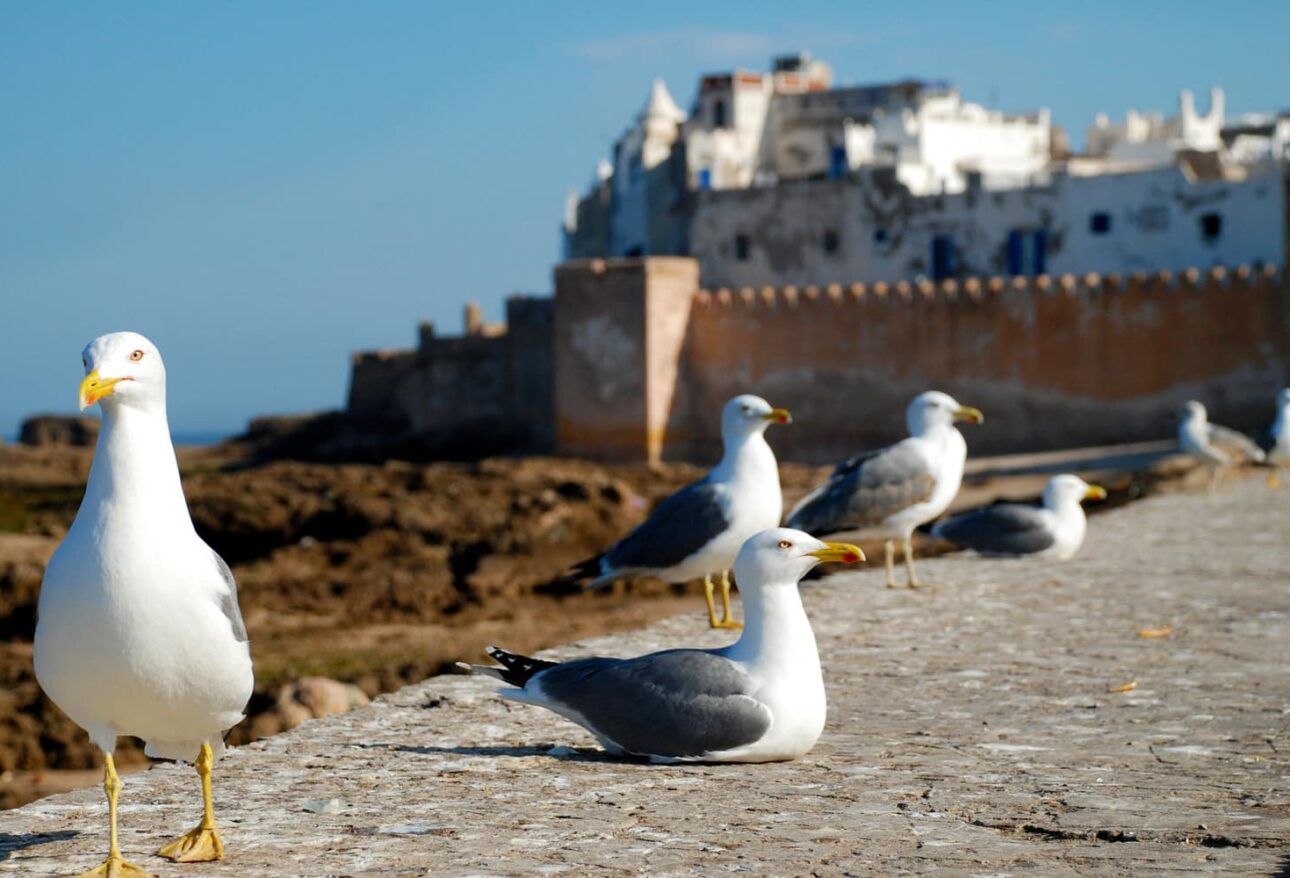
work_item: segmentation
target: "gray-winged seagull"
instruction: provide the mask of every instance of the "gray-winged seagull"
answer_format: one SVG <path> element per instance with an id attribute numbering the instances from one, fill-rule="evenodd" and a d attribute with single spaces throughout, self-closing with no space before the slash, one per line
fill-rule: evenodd
<path id="1" fill-rule="evenodd" d="M 703 577 L 711 628 L 737 628 L 741 625 L 731 618 L 729 571 L 742 544 L 756 532 L 779 525 L 783 510 L 778 464 L 764 434 L 770 424 L 791 424 L 789 412 L 753 395 L 740 395 L 725 403 L 720 421 L 724 455 L 718 465 L 699 481 L 685 487 L 663 500 L 645 521 L 607 551 L 574 567 L 575 576 L 591 578 L 590 588 L 627 576 L 652 576 L 677 584 Z M 716 617 L 713 575 L 721 574 L 722 619 Z"/>
<path id="2" fill-rule="evenodd" d="M 655 762 L 761 762 L 793 759 L 806 753 L 818 739 L 825 723 L 826 701 L 816 641 L 797 588 L 801 578 L 821 561 L 852 563 L 864 559 L 858 547 L 841 543 L 825 543 L 803 532 L 775 527 L 751 537 L 739 552 L 734 566 L 745 608 L 745 628 L 735 644 L 719 649 L 675 649 L 628 659 L 595 657 L 556 664 L 490 647 L 488 652 L 502 667 L 461 666 L 475 673 L 488 674 L 516 688 L 498 690 L 503 697 L 549 709 L 588 729 L 611 753 L 644 756 Z"/>
<path id="3" fill-rule="evenodd" d="M 1263 436 L 1259 446 L 1264 450 L 1266 462 L 1274 468 L 1290 467 L 1290 388 L 1283 388 L 1278 393 L 1276 399 L 1276 415 L 1272 424 Z M 1268 476 L 1268 486 L 1275 488 L 1281 487 L 1279 475 L 1275 470 Z"/>
<path id="4" fill-rule="evenodd" d="M 966 457 L 966 443 L 954 422 L 982 423 L 983 417 L 979 409 L 963 406 L 944 392 L 928 391 L 914 398 L 906 409 L 906 422 L 911 437 L 885 448 L 859 455 L 839 464 L 826 482 L 804 497 L 790 514 L 786 525 L 819 535 L 856 530 L 886 537 L 885 556 L 888 587 L 895 588 L 893 538 L 902 540 L 909 587 L 920 586 L 913 564 L 912 534 L 915 528 L 932 520 L 944 512 L 960 488 Z"/>
<path id="5" fill-rule="evenodd" d="M 1086 533 L 1087 521 L 1081 504 L 1084 499 L 1105 499 L 1107 493 L 1100 486 L 1090 485 L 1076 475 L 1064 474 L 1053 477 L 1044 488 L 1042 506 L 1013 503 L 1000 503 L 956 515 L 932 527 L 932 535 L 985 555 L 1002 556 L 1035 555 L 1063 560 L 1073 557 L 1082 545 Z"/>
<path id="6" fill-rule="evenodd" d="M 1210 469 L 1210 489 L 1215 490 L 1224 470 L 1230 467 L 1265 462 L 1264 451 L 1252 440 L 1244 434 L 1232 429 L 1209 422 L 1206 406 L 1195 400 L 1183 404 L 1178 431 L 1179 446 Z"/>

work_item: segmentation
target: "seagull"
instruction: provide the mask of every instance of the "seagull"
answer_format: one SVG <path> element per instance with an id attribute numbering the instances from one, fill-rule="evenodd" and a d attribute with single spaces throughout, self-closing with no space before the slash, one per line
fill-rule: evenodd
<path id="1" fill-rule="evenodd" d="M 720 463 L 703 478 L 667 497 L 642 524 L 602 554 L 575 565 L 574 578 L 592 578 L 588 585 L 594 588 L 627 576 L 653 576 L 676 584 L 702 576 L 711 628 L 738 628 L 742 625 L 731 618 L 729 571 L 742 544 L 755 533 L 780 524 L 783 506 L 777 461 L 763 434 L 770 424 L 791 424 L 790 412 L 753 395 L 739 395 L 728 401 L 722 411 L 721 430 L 724 452 Z M 722 619 L 716 617 L 713 575 L 721 574 Z"/>
<path id="2" fill-rule="evenodd" d="M 1182 449 L 1210 468 L 1210 491 L 1215 490 L 1224 470 L 1229 467 L 1252 463 L 1262 463 L 1266 459 L 1263 450 L 1243 433 L 1209 422 L 1206 408 L 1202 403 L 1192 400 L 1183 405 L 1178 432 L 1179 444 Z"/>
<path id="3" fill-rule="evenodd" d="M 166 371 L 157 347 L 137 333 L 119 332 L 95 338 L 82 352 L 86 375 L 80 387 L 81 409 L 100 403 L 103 423 L 83 501 L 68 533 L 48 564 L 41 587 L 34 650 L 35 671 L 43 691 L 104 751 L 104 785 L 109 807 L 109 851 L 105 862 L 81 877 L 136 878 L 150 873 L 123 860 L 117 839 L 117 804 L 122 785 L 112 761 L 116 738 L 124 734 L 144 739 L 148 756 L 195 762 L 205 809 L 197 827 L 157 853 L 179 862 L 220 860 L 224 851 L 213 816 L 211 770 L 225 731 L 241 720 L 254 685 L 248 638 L 238 604 L 235 581 L 227 565 L 195 532 L 184 497 L 166 415 Z"/>
<path id="4" fill-rule="evenodd" d="M 1079 551 L 1085 537 L 1087 522 L 1081 503 L 1085 499 L 1106 499 L 1106 490 L 1071 474 L 1064 474 L 1053 477 L 1045 486 L 1041 507 L 1015 503 L 1000 503 L 954 516 L 932 527 L 933 535 L 984 555 L 1011 556 L 1033 555 L 1067 561 Z"/>
<path id="5" fill-rule="evenodd" d="M 1268 462 L 1278 466 L 1290 466 L 1290 388 L 1283 388 L 1278 392 L 1276 400 L 1276 416 L 1272 425 L 1265 434 L 1260 444 L 1265 453 Z"/>
<path id="6" fill-rule="evenodd" d="M 826 543 L 798 530 L 774 528 L 760 532 L 743 544 L 734 565 L 745 607 L 745 630 L 734 644 L 717 650 L 675 649 L 627 659 L 596 657 L 555 664 L 489 646 L 487 653 L 502 666 L 459 665 L 468 672 L 490 675 L 514 687 L 498 690 L 504 698 L 547 708 L 588 729 L 609 753 L 645 757 L 656 763 L 695 762 L 760 762 L 789 760 L 807 753 L 819 738 L 825 722 L 826 701 L 815 637 L 799 596 L 798 582 L 820 562 L 856 563 L 865 557 L 857 547 L 843 543 Z"/>
<path id="7" fill-rule="evenodd" d="M 910 589 L 920 586 L 913 564 L 912 531 L 942 514 L 960 489 L 966 455 L 966 442 L 953 422 L 981 423 L 984 417 L 978 409 L 964 406 L 945 393 L 930 390 L 915 397 L 906 409 L 906 421 L 910 436 L 892 446 L 864 453 L 838 464 L 827 481 L 803 498 L 790 514 L 786 525 L 819 535 L 854 530 L 873 532 L 886 537 L 885 554 L 888 588 L 898 587 L 894 575 L 894 538 L 901 538 Z"/>

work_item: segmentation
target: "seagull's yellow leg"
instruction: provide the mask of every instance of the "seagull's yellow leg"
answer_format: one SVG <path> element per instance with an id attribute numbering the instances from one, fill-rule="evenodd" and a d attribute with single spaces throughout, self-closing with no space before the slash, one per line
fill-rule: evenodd
<path id="1" fill-rule="evenodd" d="M 895 579 L 894 570 L 894 553 L 895 555 L 894 541 L 888 539 L 885 543 L 885 563 L 887 578 L 886 588 L 899 588 L 898 584 Z"/>
<path id="2" fill-rule="evenodd" d="M 716 614 L 715 591 L 715 587 L 710 574 L 704 576 L 705 595 L 708 612 L 710 628 L 716 629 L 722 627 L 721 626 Z"/>
<path id="3" fill-rule="evenodd" d="M 1279 489 L 1281 486 L 1281 480 L 1278 471 L 1274 468 L 1267 478 L 1267 486 L 1272 489 Z"/>
<path id="4" fill-rule="evenodd" d="M 224 848 L 215 823 L 211 781 L 211 772 L 214 760 L 210 745 L 203 742 L 200 754 L 195 764 L 202 786 L 204 813 L 201 821 L 196 828 L 158 851 L 158 855 L 176 862 L 203 862 L 223 859 Z"/>
<path id="5" fill-rule="evenodd" d="M 904 560 L 907 568 L 909 588 L 918 588 L 922 585 L 917 576 L 914 565 L 913 558 L 912 536 L 908 535 L 903 538 L 903 546 Z"/>
<path id="6" fill-rule="evenodd" d="M 103 864 L 83 874 L 78 878 L 154 878 L 150 873 L 125 861 L 120 852 L 118 844 L 117 811 L 118 798 L 122 785 L 114 766 L 113 756 L 105 753 L 104 788 L 108 800 L 109 818 L 109 853 Z"/>
<path id="7" fill-rule="evenodd" d="M 731 584 L 729 571 L 722 571 L 721 593 L 723 617 L 714 627 L 726 629 L 742 629 L 744 624 L 731 618 L 731 609 L 730 596 Z"/>

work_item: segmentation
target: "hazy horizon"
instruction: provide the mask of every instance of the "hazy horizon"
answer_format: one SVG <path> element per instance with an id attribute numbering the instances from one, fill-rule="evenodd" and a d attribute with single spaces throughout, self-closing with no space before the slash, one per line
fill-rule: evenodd
<path id="1" fill-rule="evenodd" d="M 1229 115 L 1290 108 L 1290 59 L 1279 45 L 1290 28 L 1290 8 L 1215 7 L 1193 3 L 1094 4 L 1059 11 L 1009 1 L 982 11 L 939 3 L 838 10 L 825 3 L 742 4 L 727 11 L 663 1 L 640 9 L 564 4 L 463 9 L 409 3 L 174 6 L 160 3 L 11 5 L 0 8 L 0 185 L 6 196 L 0 219 L 0 368 L 10 379 L 0 400 L 0 436 L 12 437 L 27 414 L 74 411 L 82 346 L 95 335 L 129 327 L 156 341 L 169 367 L 170 421 L 177 434 L 231 435 L 258 414 L 335 408 L 343 404 L 351 351 L 412 345 L 421 318 L 455 334 L 465 301 L 479 300 L 489 320 L 501 320 L 503 298 L 515 292 L 550 292 L 565 193 L 587 187 L 596 164 L 640 109 L 654 77 L 663 77 L 681 107 L 690 106 L 700 74 L 735 67 L 763 70 L 773 54 L 805 49 L 833 66 L 838 83 L 948 78 L 969 99 L 1016 112 L 1046 107 L 1077 144 L 1099 110 L 1119 120 L 1129 108 L 1174 113 L 1179 88 L 1191 88 L 1204 110 L 1211 84 L 1226 88 Z"/>

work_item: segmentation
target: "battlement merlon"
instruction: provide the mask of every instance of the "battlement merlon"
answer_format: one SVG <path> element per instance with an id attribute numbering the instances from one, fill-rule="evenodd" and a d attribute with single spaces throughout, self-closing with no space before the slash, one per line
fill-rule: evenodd
<path id="1" fill-rule="evenodd" d="M 971 277 L 959 279 L 908 281 L 817 285 L 813 284 L 730 288 L 699 288 L 694 295 L 694 304 L 699 307 L 795 307 L 802 304 L 893 303 L 978 301 L 987 296 L 998 296 L 1005 292 L 1062 295 L 1182 291 L 1197 292 L 1227 292 L 1276 284 L 1285 271 L 1277 266 L 1265 264 L 1257 266 L 1190 268 L 1177 272 L 1167 271 L 1105 274 Z"/>

